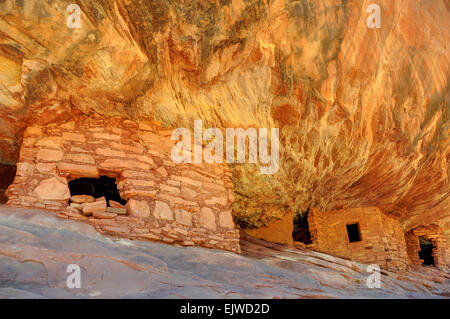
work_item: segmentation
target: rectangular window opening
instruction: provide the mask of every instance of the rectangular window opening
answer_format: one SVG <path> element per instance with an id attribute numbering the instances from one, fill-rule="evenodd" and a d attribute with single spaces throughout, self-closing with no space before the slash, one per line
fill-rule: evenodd
<path id="1" fill-rule="evenodd" d="M 361 241 L 361 237 L 360 233 L 359 224 L 357 223 L 353 224 L 346 225 L 348 237 L 350 243 L 354 242 L 358 242 Z"/>

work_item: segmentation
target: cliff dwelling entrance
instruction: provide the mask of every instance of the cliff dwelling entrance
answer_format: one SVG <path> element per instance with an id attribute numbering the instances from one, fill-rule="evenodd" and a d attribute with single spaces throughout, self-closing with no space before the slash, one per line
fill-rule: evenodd
<path id="1" fill-rule="evenodd" d="M 1 175 L 0 182 L 0 204 L 2 204 L 6 203 L 7 199 L 5 195 L 6 190 L 13 181 L 16 174 L 16 165 L 8 165 L 0 164 L 0 177 Z"/>
<path id="2" fill-rule="evenodd" d="M 408 255 L 411 262 L 416 265 L 432 265 L 441 268 L 446 268 L 448 255 L 447 241 L 441 227 L 435 224 L 419 226 L 409 231 L 405 235 L 406 243 Z"/>
<path id="3" fill-rule="evenodd" d="M 302 215 L 300 214 L 296 214 L 293 219 L 293 229 L 292 236 L 294 241 L 301 242 L 305 244 L 310 244 L 312 243 L 311 239 L 311 235 L 309 231 L 309 227 L 307 218 L 308 216 L 308 211 L 306 211 L 306 213 Z"/>
<path id="4" fill-rule="evenodd" d="M 357 223 L 352 224 L 346 225 L 347 232 L 349 241 L 350 243 L 354 242 L 358 242 L 361 241 L 361 237 L 360 233 L 359 224 Z"/>
<path id="5" fill-rule="evenodd" d="M 433 249 L 434 247 L 431 241 L 422 236 L 419 237 L 420 249 L 419 253 L 419 258 L 423 260 L 423 265 L 434 265 Z"/>
<path id="6" fill-rule="evenodd" d="M 122 199 L 116 185 L 116 179 L 105 176 L 101 176 L 98 178 L 81 178 L 70 181 L 68 184 L 71 196 L 78 195 L 89 195 L 95 198 L 105 197 L 108 203 L 111 200 L 118 202 L 122 205 L 126 205 L 126 201 Z"/>

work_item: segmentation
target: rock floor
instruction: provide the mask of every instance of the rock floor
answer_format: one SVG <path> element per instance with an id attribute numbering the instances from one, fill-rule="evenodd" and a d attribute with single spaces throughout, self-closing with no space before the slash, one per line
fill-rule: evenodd
<path id="1" fill-rule="evenodd" d="M 58 218 L 49 212 L 0 206 L 0 298 L 302 298 L 450 298 L 450 273 L 431 267 L 416 266 L 408 272 L 398 273 L 382 271 L 380 289 L 367 288 L 367 265 L 300 248 L 290 248 L 245 237 L 241 239 L 242 255 L 216 250 L 192 247 L 180 247 L 157 243 L 108 238 L 101 235 L 90 226 L 81 222 Z M 69 275 L 66 271 L 68 264 L 78 264 L 81 268 L 81 288 L 70 289 L 66 287 L 66 280 Z"/>

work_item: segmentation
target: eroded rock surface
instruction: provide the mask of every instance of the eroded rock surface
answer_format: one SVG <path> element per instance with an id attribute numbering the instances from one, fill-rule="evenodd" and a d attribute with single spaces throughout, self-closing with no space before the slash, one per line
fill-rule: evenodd
<path id="1" fill-rule="evenodd" d="M 123 298 L 127 297 L 146 298 L 315 298 L 363 297 L 384 298 L 442 298 L 449 297 L 450 274 L 431 268 L 419 266 L 408 272 L 398 273 L 383 271 L 381 277 L 381 289 L 369 289 L 366 284 L 368 275 L 366 265 L 307 250 L 290 248 L 245 237 L 241 242 L 243 255 L 239 255 L 222 251 L 191 247 L 185 248 L 157 243 L 121 240 L 115 240 L 100 235 L 89 225 L 76 221 L 59 219 L 49 212 L 0 206 L 0 298 Z M 70 263 L 81 266 L 81 289 L 66 288 L 67 267 Z"/>
<path id="2" fill-rule="evenodd" d="M 279 127 L 281 142 L 280 171 L 271 177 L 257 174 L 258 168 L 252 165 L 232 166 L 236 194 L 234 217 L 244 227 L 260 226 L 289 210 L 295 213 L 305 211 L 310 205 L 323 211 L 360 206 L 378 206 L 387 212 L 399 217 L 405 230 L 437 221 L 449 235 L 449 113 L 448 100 L 450 16 L 447 0 L 400 1 L 380 0 L 382 24 L 380 29 L 369 29 L 366 24 L 368 2 L 352 0 L 293 1 L 283 0 L 171 1 L 85 0 L 77 1 L 82 11 L 80 30 L 66 27 L 68 1 L 0 1 L 0 163 L 15 164 L 24 128 L 30 124 L 42 124 L 67 119 L 79 113 L 160 120 L 166 128 L 192 127 L 195 119 L 203 119 L 205 127 Z"/>

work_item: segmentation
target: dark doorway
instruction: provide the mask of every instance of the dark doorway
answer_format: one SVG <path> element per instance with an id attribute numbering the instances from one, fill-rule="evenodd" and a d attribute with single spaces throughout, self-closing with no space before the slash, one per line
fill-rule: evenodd
<path id="1" fill-rule="evenodd" d="M 434 247 L 431 241 L 430 241 L 424 237 L 420 236 L 419 238 L 420 248 L 421 248 L 419 252 L 419 258 L 423 260 L 423 265 L 434 265 L 433 250 Z"/>
<path id="2" fill-rule="evenodd" d="M 5 195 L 6 190 L 13 181 L 15 177 L 16 173 L 16 165 L 8 165 L 0 164 L 0 204 L 6 203 L 7 199 Z"/>
<path id="3" fill-rule="evenodd" d="M 71 195 L 71 196 L 78 195 L 90 195 L 96 198 L 105 197 L 107 201 L 112 200 L 118 202 L 124 206 L 127 202 L 121 198 L 116 184 L 116 179 L 105 176 L 100 176 L 100 178 L 82 178 L 73 180 L 68 183 Z"/>
<path id="4" fill-rule="evenodd" d="M 298 213 L 294 216 L 293 225 L 293 231 L 292 236 L 294 241 L 301 242 L 305 244 L 312 244 L 311 237 L 309 230 L 309 227 L 307 219 L 308 211 L 306 211 L 306 212 L 302 214 Z"/>
<path id="5" fill-rule="evenodd" d="M 350 243 L 354 242 L 358 242 L 361 241 L 360 231 L 359 228 L 359 224 L 357 223 L 353 224 L 346 225 L 348 236 L 349 241 Z"/>

